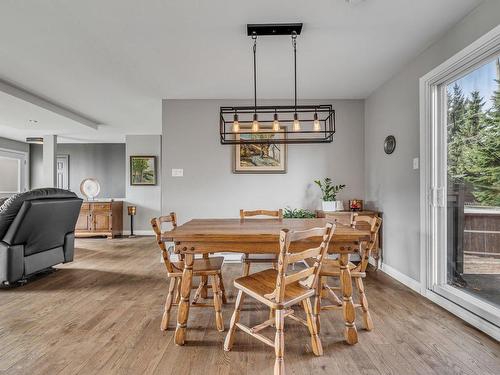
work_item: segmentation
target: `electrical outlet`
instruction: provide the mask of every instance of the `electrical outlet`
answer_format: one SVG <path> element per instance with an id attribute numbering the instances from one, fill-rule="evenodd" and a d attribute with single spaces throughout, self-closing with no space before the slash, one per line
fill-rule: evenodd
<path id="1" fill-rule="evenodd" d="M 183 177 L 183 169 L 172 169 L 171 175 L 173 176 L 171 177 Z"/>
<path id="2" fill-rule="evenodd" d="M 414 170 L 418 170 L 419 168 L 419 158 L 414 158 L 413 161 L 413 168 Z"/>

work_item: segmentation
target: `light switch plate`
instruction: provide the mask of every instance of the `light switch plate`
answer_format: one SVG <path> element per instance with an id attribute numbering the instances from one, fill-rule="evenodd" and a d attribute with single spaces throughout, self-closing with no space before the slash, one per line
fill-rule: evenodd
<path id="1" fill-rule="evenodd" d="M 183 175 L 183 169 L 172 169 L 172 174 L 171 172 L 172 177 L 182 177 Z"/>
<path id="2" fill-rule="evenodd" d="M 418 170 L 419 168 L 419 158 L 414 158 L 413 161 L 413 168 L 414 170 Z"/>

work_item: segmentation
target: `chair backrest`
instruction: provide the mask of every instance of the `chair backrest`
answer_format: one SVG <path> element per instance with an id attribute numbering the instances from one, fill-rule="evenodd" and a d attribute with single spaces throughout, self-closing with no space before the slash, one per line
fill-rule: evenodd
<path id="1" fill-rule="evenodd" d="M 82 201 L 76 194 L 67 190 L 52 188 L 40 188 L 13 195 L 0 206 L 0 240 L 12 245 L 24 244 L 25 248 L 33 248 L 33 252 L 51 249 L 62 245 L 66 233 L 73 232 L 76 224 Z"/>
<path id="2" fill-rule="evenodd" d="M 157 243 L 162 253 L 163 259 L 168 272 L 173 272 L 174 268 L 170 259 L 168 250 L 165 245 L 165 242 L 162 237 L 162 223 L 171 223 L 173 229 L 177 227 L 176 215 L 173 211 L 169 215 L 163 216 L 158 217 L 160 218 L 155 218 L 151 219 L 151 224 L 156 235 Z"/>
<path id="3" fill-rule="evenodd" d="M 282 229 L 280 233 L 280 252 L 278 260 L 278 272 L 275 291 L 271 294 L 266 296 L 266 298 L 272 298 L 278 303 L 282 302 L 284 298 L 286 286 L 299 281 L 304 286 L 313 289 L 318 281 L 318 277 L 321 265 L 330 241 L 335 229 L 335 224 L 327 223 L 325 227 L 312 229 L 301 231 L 290 231 L 287 229 Z M 300 241 L 310 240 L 317 237 L 321 238 L 321 244 L 317 247 L 309 248 L 305 250 L 295 251 L 290 251 L 292 247 Z M 294 263 L 302 261 L 310 258 L 315 259 L 314 264 L 304 269 L 292 274 L 287 274 L 288 265 Z"/>
<path id="4" fill-rule="evenodd" d="M 361 256 L 361 261 L 355 269 L 361 272 L 365 272 L 368 265 L 370 255 L 376 244 L 379 231 L 382 222 L 381 218 L 374 216 L 374 217 L 355 214 L 353 216 L 352 227 L 354 228 L 358 227 L 363 224 L 369 226 L 370 232 L 370 239 L 368 243 L 367 243 Z"/>
<path id="5" fill-rule="evenodd" d="M 240 210 L 240 219 L 243 220 L 247 217 L 262 216 L 273 217 L 278 219 L 281 220 L 283 219 L 283 214 L 282 209 L 276 210 L 253 210 L 249 211 L 241 209 Z"/>

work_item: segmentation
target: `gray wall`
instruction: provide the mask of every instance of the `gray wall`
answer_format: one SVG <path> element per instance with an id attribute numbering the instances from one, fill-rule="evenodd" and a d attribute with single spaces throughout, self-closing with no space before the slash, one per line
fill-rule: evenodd
<path id="1" fill-rule="evenodd" d="M 11 150 L 26 152 L 29 152 L 29 145 L 26 143 L 13 140 L 1 137 L 0 138 L 0 148 Z"/>
<path id="2" fill-rule="evenodd" d="M 101 191 L 98 198 L 125 198 L 125 144 L 57 144 L 57 154 L 69 154 L 69 159 L 70 189 L 81 196 L 80 189 L 80 184 L 83 179 L 89 177 L 97 178 L 101 186 Z M 30 172 L 31 188 L 43 187 L 43 164 L 42 145 L 31 144 L 30 151 L 31 168 Z"/>
<path id="3" fill-rule="evenodd" d="M 161 135 L 126 135 L 126 200 L 124 210 L 124 227 L 128 230 L 130 226 L 130 219 L 127 215 L 126 205 L 133 205 L 137 206 L 137 213 L 134 219 L 134 230 L 138 234 L 153 234 L 150 222 L 151 218 L 160 216 L 162 190 L 161 179 L 162 174 L 161 163 Z M 130 185 L 129 164 L 129 158 L 134 155 L 153 156 L 157 156 L 157 185 L 153 186 L 134 186 Z"/>
<path id="4" fill-rule="evenodd" d="M 232 174 L 232 158 L 233 146 L 220 144 L 218 128 L 219 106 L 248 105 L 249 101 L 221 100 L 163 100 L 163 183 L 162 212 L 176 211 L 180 222 L 184 222 L 194 217 L 238 217 L 240 208 L 266 208 L 270 209 L 288 206 L 314 209 L 320 207 L 320 193 L 313 183 L 314 179 L 330 176 L 337 183 L 347 183 L 347 188 L 339 194 L 338 199 L 360 198 L 364 196 L 363 169 L 364 157 L 363 148 L 364 102 L 360 100 L 339 100 L 301 101 L 301 103 L 331 103 L 336 111 L 337 129 L 334 142 L 329 144 L 289 145 L 288 150 L 288 174 Z M 184 168 L 184 177 L 171 177 L 171 168 Z M 290 101 L 271 101 L 279 105 L 291 104 Z M 270 101 L 261 101 L 262 105 L 270 104 Z"/>
<path id="5" fill-rule="evenodd" d="M 420 280 L 420 251 L 419 234 L 420 230 L 419 201 L 419 172 L 412 169 L 412 158 L 419 156 L 419 78 L 446 60 L 500 23 L 500 1 L 486 1 L 446 33 L 438 42 L 431 46 L 391 79 L 369 96 L 365 102 L 365 185 L 366 199 L 372 206 L 384 212 L 384 263 L 416 280 Z M 386 155 L 383 151 L 383 139 L 390 134 L 395 134 L 397 141 L 396 151 L 391 155 Z"/>

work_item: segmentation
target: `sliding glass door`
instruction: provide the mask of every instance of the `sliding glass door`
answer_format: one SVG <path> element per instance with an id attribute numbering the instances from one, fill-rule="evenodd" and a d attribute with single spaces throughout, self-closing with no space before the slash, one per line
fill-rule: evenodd
<path id="1" fill-rule="evenodd" d="M 453 76 L 435 87 L 436 107 L 435 158 L 432 166 L 435 183 L 434 195 L 435 215 L 434 236 L 436 240 L 431 265 L 431 288 L 435 292 L 500 327 L 500 56 L 491 56 L 461 74 Z"/>

